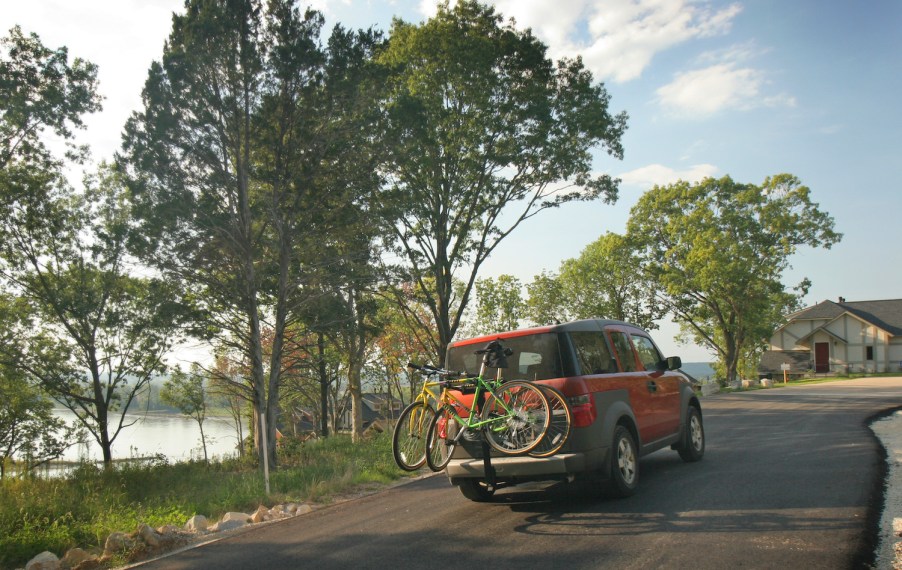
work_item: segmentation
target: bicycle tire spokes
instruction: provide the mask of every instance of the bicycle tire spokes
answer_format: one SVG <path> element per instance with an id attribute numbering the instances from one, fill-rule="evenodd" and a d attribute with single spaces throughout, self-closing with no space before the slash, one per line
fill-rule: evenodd
<path id="1" fill-rule="evenodd" d="M 503 385 L 485 402 L 482 413 L 482 420 L 491 422 L 485 427 L 485 436 L 490 445 L 500 452 L 508 455 L 528 453 L 540 443 L 548 427 L 550 416 L 547 399 L 537 387 L 526 382 L 513 381 Z"/>

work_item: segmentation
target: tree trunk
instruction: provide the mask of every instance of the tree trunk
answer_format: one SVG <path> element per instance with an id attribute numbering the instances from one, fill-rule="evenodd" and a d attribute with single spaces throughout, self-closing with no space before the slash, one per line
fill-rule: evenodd
<path id="1" fill-rule="evenodd" d="M 328 394 L 329 381 L 327 375 L 325 359 L 325 342 L 324 335 L 320 330 L 317 334 L 318 362 L 320 386 L 321 412 L 321 433 L 322 437 L 328 437 L 329 433 L 328 416 Z"/>

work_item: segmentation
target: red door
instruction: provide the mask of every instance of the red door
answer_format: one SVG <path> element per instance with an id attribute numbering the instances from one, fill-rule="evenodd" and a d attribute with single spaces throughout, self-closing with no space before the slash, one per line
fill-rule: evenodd
<path id="1" fill-rule="evenodd" d="M 830 371 L 829 360 L 829 343 L 824 342 L 820 343 L 815 343 L 815 372 L 820 373 L 826 373 Z"/>

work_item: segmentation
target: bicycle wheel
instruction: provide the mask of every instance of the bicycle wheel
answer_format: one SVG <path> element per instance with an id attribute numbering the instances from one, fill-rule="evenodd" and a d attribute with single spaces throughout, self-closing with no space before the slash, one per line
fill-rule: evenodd
<path id="1" fill-rule="evenodd" d="M 485 426 L 484 431 L 487 441 L 493 448 L 506 455 L 515 455 L 528 453 L 538 445 L 545 434 L 551 416 L 548 401 L 539 388 L 532 384 L 524 381 L 510 381 L 499 387 L 484 404 L 481 415 L 482 420 L 492 422 Z"/>
<path id="2" fill-rule="evenodd" d="M 414 471 L 422 467 L 426 461 L 426 439 L 427 431 L 435 414 L 434 408 L 420 400 L 412 403 L 403 410 L 393 431 L 392 448 L 394 459 L 400 468 L 407 471 Z"/>
<path id="3" fill-rule="evenodd" d="M 548 401 L 551 415 L 546 433 L 540 442 L 528 455 L 535 457 L 548 457 L 558 452 L 569 438 L 572 422 L 571 412 L 564 395 L 558 390 L 550 386 L 538 385 Z"/>
<path id="4" fill-rule="evenodd" d="M 430 469 L 437 472 L 443 470 L 449 462 L 456 446 L 455 436 L 457 432 L 457 423 L 447 408 L 442 408 L 433 417 L 427 432 L 426 445 L 426 462 Z"/>

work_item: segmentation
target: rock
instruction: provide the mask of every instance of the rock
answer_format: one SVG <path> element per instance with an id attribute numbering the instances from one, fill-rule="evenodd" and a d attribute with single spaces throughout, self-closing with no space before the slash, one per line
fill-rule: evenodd
<path id="1" fill-rule="evenodd" d="M 152 528 L 145 524 L 141 524 L 138 528 L 137 533 L 138 537 L 147 545 L 154 548 L 159 547 L 162 542 L 162 537 Z"/>
<path id="2" fill-rule="evenodd" d="M 62 567 L 72 568 L 77 567 L 89 561 L 97 561 L 97 557 L 80 548 L 73 548 L 66 552 L 66 553 L 61 561 Z"/>
<path id="3" fill-rule="evenodd" d="M 308 504 L 304 504 L 298 505 L 296 510 L 295 511 L 294 515 L 299 515 L 306 514 L 312 512 L 312 507 Z"/>
<path id="4" fill-rule="evenodd" d="M 203 532 L 208 530 L 209 522 L 205 516 L 201 515 L 195 515 L 187 521 L 185 525 L 185 530 Z"/>
<path id="5" fill-rule="evenodd" d="M 743 380 L 742 379 L 741 384 L 742 389 L 748 389 L 753 387 L 755 383 L 751 380 Z"/>
<path id="6" fill-rule="evenodd" d="M 766 379 L 760 379 L 760 383 L 762 387 L 769 388 L 773 386 L 773 380 L 764 378 Z"/>
<path id="7" fill-rule="evenodd" d="M 250 521 L 251 516 L 245 513 L 235 512 L 228 512 L 221 518 L 221 522 L 228 522 L 240 520 L 246 523 Z"/>
<path id="8" fill-rule="evenodd" d="M 24 570 L 59 570 L 61 566 L 59 558 L 54 554 L 48 551 L 46 551 L 39 554 L 27 562 Z"/>
<path id="9" fill-rule="evenodd" d="M 112 555 L 119 552 L 131 550 L 135 547 L 135 540 L 127 534 L 120 532 L 114 532 L 109 535 L 105 543 L 104 550 L 104 555 Z"/>
<path id="10" fill-rule="evenodd" d="M 270 515 L 270 510 L 265 507 L 265 506 L 260 505 L 250 518 L 252 523 L 259 523 L 265 521 L 266 517 Z"/>
<path id="11" fill-rule="evenodd" d="M 213 532 L 219 532 L 231 530 L 245 526 L 248 524 L 246 520 L 240 520 L 234 519 L 227 521 L 221 521 L 213 525 L 207 529 Z"/>

